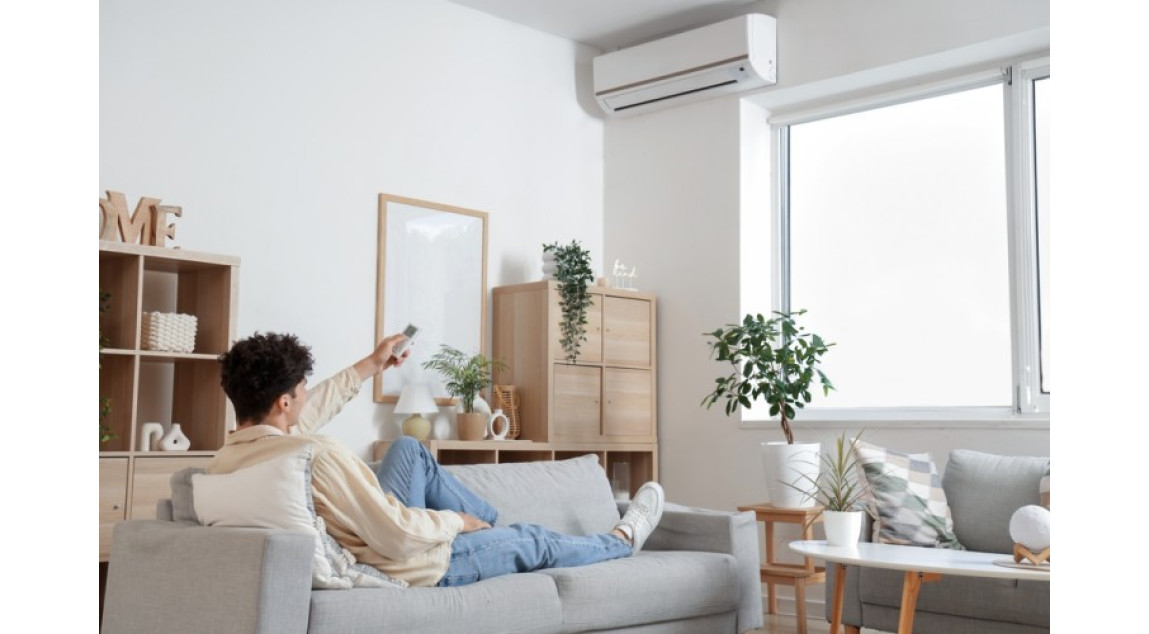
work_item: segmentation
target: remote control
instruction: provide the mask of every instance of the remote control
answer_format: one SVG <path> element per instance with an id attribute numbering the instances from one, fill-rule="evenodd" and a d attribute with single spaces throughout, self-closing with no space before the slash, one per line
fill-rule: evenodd
<path id="1" fill-rule="evenodd" d="M 393 357 L 400 358 L 405 350 L 412 342 L 419 329 L 412 324 L 408 324 L 402 333 L 406 338 L 395 345 L 393 349 Z"/>

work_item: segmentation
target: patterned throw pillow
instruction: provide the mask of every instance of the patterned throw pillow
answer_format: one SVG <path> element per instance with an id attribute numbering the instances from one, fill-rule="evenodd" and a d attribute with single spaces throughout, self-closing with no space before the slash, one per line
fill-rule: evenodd
<path id="1" fill-rule="evenodd" d="M 882 543 L 956 549 L 964 549 L 957 539 L 950 511 L 937 469 L 929 453 L 916 454 L 902 453 L 858 440 L 857 445 L 858 462 L 871 492 L 868 501 L 870 515 L 875 518 L 873 542 Z"/>

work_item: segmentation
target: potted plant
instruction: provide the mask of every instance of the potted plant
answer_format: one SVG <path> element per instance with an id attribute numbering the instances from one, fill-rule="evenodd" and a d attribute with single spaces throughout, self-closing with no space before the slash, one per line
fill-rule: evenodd
<path id="1" fill-rule="evenodd" d="M 116 438 L 110 427 L 104 423 L 105 418 L 111 414 L 111 398 L 100 394 L 99 415 L 99 428 L 100 444 L 105 443 Z M 102 289 L 99 289 L 99 311 L 101 315 L 107 311 L 110 294 Z M 99 343 L 101 356 L 103 348 L 110 344 L 108 339 L 101 330 L 99 334 Z M 102 371 L 102 356 L 99 367 Z"/>
<path id="2" fill-rule="evenodd" d="M 761 314 L 747 314 L 740 324 L 731 324 L 704 335 L 710 337 L 711 358 L 731 364 L 729 373 L 716 379 L 714 390 L 701 401 L 708 409 L 723 398 L 726 415 L 730 415 L 739 407 L 750 409 L 755 401 L 762 399 L 769 405 L 769 416 L 780 416 L 785 442 L 762 443 L 763 461 L 772 503 L 776 506 L 791 508 L 810 508 L 814 503 L 784 485 L 801 481 L 803 474 L 810 475 L 810 455 L 814 456 L 815 474 L 820 443 L 795 444 L 791 424 L 797 411 L 812 401 L 811 388 L 818 382 L 826 396 L 834 386 L 820 368 L 823 356 L 833 344 L 825 342 L 821 336 L 807 332 L 797 319 L 806 313 L 805 309 L 794 312 L 775 312 L 768 320 Z"/>
<path id="3" fill-rule="evenodd" d="M 587 322 L 586 313 L 591 303 L 591 298 L 587 288 L 594 278 L 589 251 L 583 249 L 577 241 L 572 241 L 569 245 L 561 246 L 557 243 L 543 245 L 544 258 L 553 253 L 555 267 L 554 276 L 558 284 L 562 314 L 560 325 L 561 336 L 560 343 L 565 353 L 568 362 L 573 363 L 577 360 L 581 343 L 586 340 L 585 327 Z"/>
<path id="4" fill-rule="evenodd" d="M 830 546 L 854 546 L 859 539 L 863 514 L 866 510 L 861 503 L 865 499 L 867 492 L 866 479 L 858 477 L 859 466 L 856 446 L 861 434 L 849 440 L 844 432 L 835 441 L 836 451 L 831 454 L 822 454 L 818 471 L 814 477 L 804 475 L 802 483 L 789 486 L 822 507 L 821 513 L 827 541 Z"/>
<path id="5" fill-rule="evenodd" d="M 449 394 L 458 398 L 462 407 L 462 412 L 456 415 L 460 440 L 481 440 L 485 435 L 488 418 L 485 414 L 474 412 L 474 403 L 479 393 L 493 384 L 493 371 L 505 369 L 505 364 L 498 360 L 489 358 L 480 353 L 469 355 L 446 344 L 442 344 L 439 351 L 429 360 L 423 364 L 423 368 L 439 372 L 446 380 L 445 387 Z"/>

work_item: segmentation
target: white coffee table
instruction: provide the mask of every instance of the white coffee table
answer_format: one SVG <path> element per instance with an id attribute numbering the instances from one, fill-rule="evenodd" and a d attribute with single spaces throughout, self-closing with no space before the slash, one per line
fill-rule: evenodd
<path id="1" fill-rule="evenodd" d="M 911 634 L 917 597 L 922 583 L 937 581 L 944 575 L 1005 578 L 1050 582 L 1049 569 L 1020 568 L 1000 565 L 994 561 L 1013 561 L 1009 555 L 958 550 L 929 548 L 861 542 L 851 547 L 830 546 L 823 540 L 792 541 L 788 547 L 795 553 L 825 561 L 836 568 L 830 634 L 839 634 L 844 596 L 846 566 L 863 566 L 905 571 L 898 634 Z"/>

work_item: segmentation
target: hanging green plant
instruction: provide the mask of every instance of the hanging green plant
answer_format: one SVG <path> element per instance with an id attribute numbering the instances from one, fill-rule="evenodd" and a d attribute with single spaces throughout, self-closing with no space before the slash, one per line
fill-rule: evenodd
<path id="1" fill-rule="evenodd" d="M 577 359 L 581 343 L 586 340 L 585 329 L 587 322 L 586 313 L 591 303 L 591 297 L 587 289 L 594 278 L 589 251 L 582 248 L 577 241 L 572 241 L 569 245 L 561 246 L 557 243 L 543 245 L 543 253 L 553 253 L 555 257 L 555 275 L 560 296 L 560 305 L 563 315 L 560 325 L 561 333 L 560 343 L 566 355 L 567 362 L 574 363 Z"/>
<path id="2" fill-rule="evenodd" d="M 116 437 L 108 426 L 104 424 L 104 419 L 111 413 L 111 398 L 100 395 L 99 421 L 100 443 L 110 441 Z M 100 288 L 99 293 L 99 312 L 102 314 L 107 311 L 110 294 Z M 104 347 L 109 344 L 109 340 L 101 331 L 99 334 L 99 343 L 101 355 Z M 100 368 L 102 371 L 102 358 L 101 356 Z"/>

